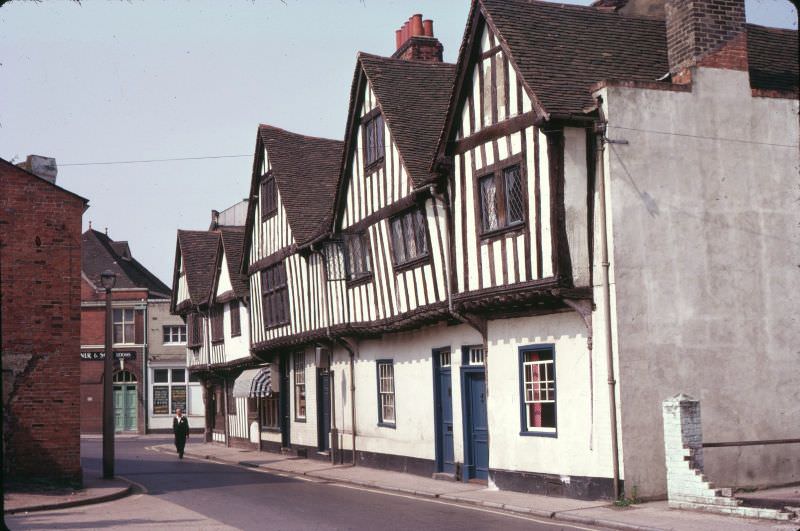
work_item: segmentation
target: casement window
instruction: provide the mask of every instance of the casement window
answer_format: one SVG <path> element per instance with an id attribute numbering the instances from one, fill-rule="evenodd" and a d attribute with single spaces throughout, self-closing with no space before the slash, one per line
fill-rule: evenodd
<path id="1" fill-rule="evenodd" d="M 152 414 L 157 415 L 169 415 L 174 414 L 176 409 L 180 408 L 184 414 L 196 414 L 198 411 L 189 411 L 198 409 L 198 405 L 202 406 L 202 398 L 197 396 L 197 393 L 190 393 L 190 388 L 187 387 L 187 381 L 186 368 L 157 368 L 153 370 L 152 383 Z M 192 402 L 199 400 L 197 404 L 189 404 L 189 398 L 192 394 Z M 201 392 L 199 384 L 191 387 L 195 387 Z"/>
<path id="2" fill-rule="evenodd" d="M 233 300 L 229 303 L 230 313 L 230 322 L 231 336 L 236 337 L 241 335 L 241 329 L 240 308 L 238 300 Z"/>
<path id="3" fill-rule="evenodd" d="M 226 392 L 227 406 L 228 414 L 236 414 L 237 410 L 237 399 L 233 396 L 234 378 L 226 382 Z"/>
<path id="4" fill-rule="evenodd" d="M 384 138 L 384 122 L 381 114 L 377 114 L 367 119 L 363 124 L 364 165 L 368 168 L 371 166 L 376 165 L 383 161 L 385 155 Z"/>
<path id="5" fill-rule="evenodd" d="M 113 335 L 114 343 L 121 344 L 131 344 L 135 343 L 135 313 L 133 309 L 113 309 Z"/>
<path id="6" fill-rule="evenodd" d="M 392 360 L 377 360 L 378 396 L 378 415 L 379 425 L 394 427 L 396 422 L 395 409 L 395 392 L 393 362 Z"/>
<path id="7" fill-rule="evenodd" d="M 224 314 L 223 305 L 215 305 L 210 309 L 211 329 L 211 342 L 220 342 L 224 340 L 224 321 L 223 323 Z"/>
<path id="8" fill-rule="evenodd" d="M 265 329 L 288 324 L 290 320 L 288 288 L 284 263 L 280 262 L 265 269 L 261 272 L 262 299 L 263 307 L 264 323 Z"/>
<path id="9" fill-rule="evenodd" d="M 306 392 L 305 369 L 305 352 L 295 352 L 293 356 L 294 360 L 294 398 L 295 420 L 305 421 L 306 417 Z"/>
<path id="10" fill-rule="evenodd" d="M 273 172 L 269 172 L 263 176 L 260 186 L 261 204 L 261 216 L 263 221 L 273 216 L 277 213 L 277 189 Z"/>
<path id="11" fill-rule="evenodd" d="M 166 345 L 182 345 L 187 343 L 187 334 L 186 325 L 165 325 L 163 328 L 163 343 Z"/>
<path id="12" fill-rule="evenodd" d="M 346 249 L 347 279 L 353 281 L 365 278 L 371 275 L 371 255 L 369 235 L 365 232 L 345 236 Z"/>
<path id="13" fill-rule="evenodd" d="M 481 177 L 478 182 L 480 203 L 481 233 L 488 233 L 524 223 L 524 194 L 521 171 L 518 163 L 495 173 Z"/>
<path id="14" fill-rule="evenodd" d="M 395 265 L 403 265 L 428 256 L 428 240 L 425 220 L 422 212 L 419 208 L 414 208 L 391 219 L 392 245 Z"/>
<path id="15" fill-rule="evenodd" d="M 203 321 L 201 316 L 196 313 L 189 314 L 187 319 L 188 335 L 188 342 L 187 344 L 188 348 L 197 348 L 202 346 L 203 342 Z"/>
<path id="16" fill-rule="evenodd" d="M 552 434 L 556 432 L 556 379 L 554 350 L 552 346 L 520 347 L 521 388 L 522 414 L 521 412 L 522 433 L 535 434 L 539 433 Z"/>
<path id="17" fill-rule="evenodd" d="M 276 430 L 280 429 L 279 401 L 280 397 L 279 393 L 274 392 L 268 397 L 264 397 L 260 398 L 259 411 L 261 428 L 265 430 Z"/>

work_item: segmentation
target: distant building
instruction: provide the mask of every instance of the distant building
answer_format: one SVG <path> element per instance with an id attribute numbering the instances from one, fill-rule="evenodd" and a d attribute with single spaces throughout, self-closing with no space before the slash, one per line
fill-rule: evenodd
<path id="1" fill-rule="evenodd" d="M 3 390 L 3 474 L 5 479 L 35 478 L 71 482 L 81 482 L 79 414 L 80 332 L 80 235 L 82 214 L 88 206 L 86 199 L 55 185 L 55 177 L 45 180 L 0 158 L 0 282 Z"/>
<path id="2" fill-rule="evenodd" d="M 81 333 L 80 371 L 81 393 L 81 433 L 102 432 L 103 367 L 105 334 L 105 292 L 100 282 L 100 275 L 106 268 L 116 273 L 116 284 L 112 291 L 113 349 L 115 357 L 113 379 L 116 431 L 144 433 L 148 399 L 146 366 L 149 339 L 145 325 L 149 317 L 149 305 L 152 300 L 169 300 L 170 289 L 132 257 L 128 242 L 114 241 L 105 234 L 89 228 L 82 236 Z"/>

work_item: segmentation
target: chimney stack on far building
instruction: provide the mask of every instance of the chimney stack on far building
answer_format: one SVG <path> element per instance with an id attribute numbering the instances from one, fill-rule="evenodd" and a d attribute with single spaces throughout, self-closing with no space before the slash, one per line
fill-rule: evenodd
<path id="1" fill-rule="evenodd" d="M 667 0 L 665 6 L 668 55 L 670 72 L 674 83 L 687 83 L 691 81 L 690 67 L 698 66 L 747 71 L 748 66 L 744 0 Z"/>
<path id="2" fill-rule="evenodd" d="M 57 169 L 56 158 L 47 157 L 36 155 L 28 155 L 26 161 L 18 164 L 17 166 L 26 170 L 55 185 L 58 170 Z"/>
<path id="3" fill-rule="evenodd" d="M 401 28 L 395 31 L 396 49 L 392 57 L 407 60 L 412 60 L 432 62 L 443 62 L 443 47 L 439 40 L 433 36 L 433 20 L 423 20 L 422 14 L 415 14 L 406 21 Z"/>

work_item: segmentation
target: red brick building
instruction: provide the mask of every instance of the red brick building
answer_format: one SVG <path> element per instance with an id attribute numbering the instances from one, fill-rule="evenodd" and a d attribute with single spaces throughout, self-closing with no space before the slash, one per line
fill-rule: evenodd
<path id="1" fill-rule="evenodd" d="M 0 158 L 0 281 L 3 389 L 3 473 L 5 478 L 23 479 L 27 477 L 74 482 L 81 482 L 79 413 L 80 335 L 80 302 L 81 218 L 87 206 L 87 200 Z"/>
<path id="2" fill-rule="evenodd" d="M 105 334 L 105 293 L 100 281 L 100 275 L 106 268 L 116 273 L 116 283 L 112 293 L 113 351 L 115 356 L 113 389 L 116 431 L 145 433 L 147 404 L 146 380 L 147 350 L 148 341 L 146 330 L 148 300 L 169 300 L 171 290 L 133 257 L 126 241 L 114 241 L 105 234 L 89 228 L 82 236 L 81 331 L 80 373 L 81 433 L 102 432 L 103 367 Z"/>

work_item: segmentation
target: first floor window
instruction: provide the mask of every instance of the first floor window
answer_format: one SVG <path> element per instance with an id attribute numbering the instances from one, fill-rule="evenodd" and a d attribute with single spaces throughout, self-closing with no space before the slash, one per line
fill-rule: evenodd
<path id="1" fill-rule="evenodd" d="M 379 415 L 379 424 L 395 425 L 395 400 L 394 381 L 393 362 L 389 360 L 387 361 L 377 361 L 378 383 Z"/>
<path id="2" fill-rule="evenodd" d="M 294 355 L 294 388 L 295 418 L 298 420 L 304 420 L 306 417 L 306 393 L 305 370 L 305 352 L 296 352 Z"/>
<path id="3" fill-rule="evenodd" d="M 352 234 L 345 237 L 347 252 L 347 276 L 348 280 L 357 280 L 371 275 L 370 246 L 368 233 L 364 233 Z"/>
<path id="4" fill-rule="evenodd" d="M 186 344 L 187 340 L 187 334 L 186 325 L 165 325 L 163 328 L 163 344 Z"/>
<path id="5" fill-rule="evenodd" d="M 211 342 L 219 342 L 224 340 L 224 323 L 223 321 L 224 313 L 222 305 L 215 305 L 210 309 L 211 327 Z"/>
<path id="6" fill-rule="evenodd" d="M 481 177 L 478 182 L 480 202 L 481 231 L 485 233 L 524 223 L 524 193 L 519 163 L 494 173 Z"/>
<path id="7" fill-rule="evenodd" d="M 236 337 L 241 335 L 241 329 L 240 308 L 238 300 L 232 300 L 230 303 L 230 318 L 231 336 Z"/>
<path id="8" fill-rule="evenodd" d="M 188 335 L 188 341 L 187 346 L 190 348 L 196 348 L 202 346 L 203 342 L 203 324 L 202 317 L 197 313 L 190 313 L 187 319 Z"/>
<path id="9" fill-rule="evenodd" d="M 279 393 L 273 393 L 268 397 L 262 397 L 260 400 L 260 406 L 259 410 L 261 426 L 264 429 L 280 429 L 279 404 Z"/>
<path id="10" fill-rule="evenodd" d="M 265 327 L 269 328 L 278 326 L 288 324 L 290 319 L 288 289 L 285 268 L 282 261 L 264 269 L 261 273 L 262 295 L 264 322 Z"/>
<path id="11" fill-rule="evenodd" d="M 556 426 L 556 379 L 554 357 L 554 351 L 552 347 L 533 347 L 520 349 L 522 378 L 523 422 L 523 432 L 555 432 Z"/>
<path id="12" fill-rule="evenodd" d="M 113 309 L 113 335 L 114 343 L 127 344 L 135 343 L 135 318 L 133 309 Z"/>
<path id="13" fill-rule="evenodd" d="M 425 220 L 422 212 L 419 208 L 415 208 L 391 219 L 392 245 L 395 265 L 401 265 L 428 256 L 428 241 Z"/>

